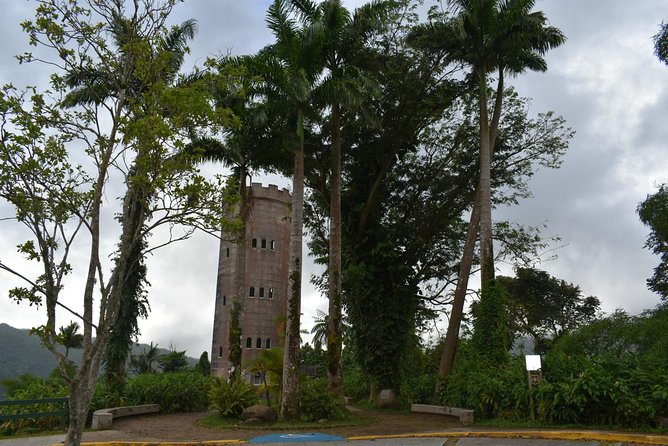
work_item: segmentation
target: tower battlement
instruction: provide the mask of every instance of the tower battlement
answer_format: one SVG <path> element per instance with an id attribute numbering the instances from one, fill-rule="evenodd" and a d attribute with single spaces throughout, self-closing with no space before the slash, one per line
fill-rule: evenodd
<path id="1" fill-rule="evenodd" d="M 279 189 L 277 185 L 271 184 L 265 187 L 262 183 L 256 182 L 251 183 L 251 190 L 254 197 L 257 198 L 273 199 L 281 202 L 290 203 L 291 201 L 291 194 L 287 188 L 283 188 Z"/>

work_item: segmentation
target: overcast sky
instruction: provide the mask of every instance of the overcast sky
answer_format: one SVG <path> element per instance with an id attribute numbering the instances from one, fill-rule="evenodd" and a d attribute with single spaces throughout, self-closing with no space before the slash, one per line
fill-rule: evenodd
<path id="1" fill-rule="evenodd" d="M 532 73 L 510 80 L 521 95 L 532 98 L 531 113 L 553 110 L 564 117 L 576 133 L 561 169 L 541 171 L 531 181 L 533 197 L 510 209 L 495 209 L 493 217 L 528 225 L 548 224 L 544 234 L 561 236 L 560 248 L 553 252 L 558 258 L 539 265 L 552 275 L 580 285 L 584 295 L 598 295 L 606 312 L 621 308 L 635 314 L 660 302 L 657 296 L 646 289 L 646 280 L 660 260 L 642 247 L 648 232 L 634 213 L 637 205 L 661 183 L 668 182 L 667 150 L 668 134 L 668 69 L 653 56 L 652 38 L 662 20 L 668 20 L 668 0 L 645 0 L 634 3 L 627 0 L 538 0 L 536 8 L 544 11 L 552 24 L 563 30 L 569 41 L 547 54 L 548 72 Z M 191 357 L 210 350 L 218 250 L 218 240 L 203 235 L 158 251 L 148 259 L 151 313 L 149 319 L 141 322 L 141 341 L 187 350 Z M 237 54 L 252 53 L 272 41 L 264 22 L 268 0 L 187 0 L 175 9 L 174 23 L 194 17 L 200 26 L 186 66 L 201 65 L 207 57 L 229 52 Z M 0 82 L 21 86 L 46 82 L 49 70 L 34 65 L 20 67 L 12 56 L 28 49 L 18 23 L 33 16 L 34 1 L 12 0 L 5 2 L 0 17 L 3 41 L 0 47 Z M 22 329 L 44 323 L 45 318 L 40 310 L 9 302 L 7 290 L 20 282 L 0 270 L 0 321 Z M 0 260 L 22 271 L 35 271 L 15 256 L 16 246 L 26 235 L 14 222 L 0 220 Z M 305 283 L 302 326 L 310 329 L 316 308 L 326 310 L 326 302 Z M 64 293 L 73 302 L 80 302 L 81 286 L 75 275 Z M 85 267 L 85 251 L 73 255 L 74 270 Z M 253 180 L 290 185 L 287 179 L 258 177 Z M 12 209 L 0 202 L 0 219 L 12 216 Z M 116 243 L 118 233 L 110 232 L 105 240 L 108 249 Z M 363 1 L 343 0 L 351 8 L 361 5 Z M 107 196 L 111 213 L 117 196 Z M 62 314 L 59 325 L 66 325 L 71 318 Z M 305 282 L 312 267 L 306 264 Z M 510 274 L 508 267 L 501 265 L 502 273 Z"/>

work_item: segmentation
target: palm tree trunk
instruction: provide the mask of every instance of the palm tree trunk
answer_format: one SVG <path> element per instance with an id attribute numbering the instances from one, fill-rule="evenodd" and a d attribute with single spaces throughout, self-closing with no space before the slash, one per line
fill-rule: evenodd
<path id="1" fill-rule="evenodd" d="M 439 367 L 439 373 L 434 394 L 438 395 L 440 383 L 446 379 L 453 369 L 459 337 L 459 332 L 463 315 L 463 311 L 468 287 L 468 282 L 473 261 L 475 249 L 475 245 L 478 235 L 480 215 L 480 199 L 479 188 L 476 188 L 471 214 L 459 270 L 458 275 L 458 279 L 453 300 L 449 323 L 445 339 Z"/>
<path id="2" fill-rule="evenodd" d="M 297 121 L 297 135 L 299 139 L 299 145 L 295 151 L 291 219 L 290 260 L 290 267 L 287 301 L 285 350 L 283 365 L 283 392 L 281 404 L 281 418 L 288 420 L 299 419 L 299 364 L 300 330 L 301 292 L 302 256 L 303 206 L 304 186 L 304 159 L 303 126 L 303 111 L 299 109 Z"/>
<path id="3" fill-rule="evenodd" d="M 328 290 L 329 308 L 329 314 L 327 344 L 327 363 L 329 388 L 338 396 L 343 396 L 342 391 L 341 355 L 342 345 L 341 312 L 341 266 L 342 232 L 341 223 L 342 219 L 341 210 L 341 143 L 340 110 L 338 104 L 334 103 L 332 107 L 332 142 L 330 214 L 329 267 L 329 286 Z"/>
<path id="4" fill-rule="evenodd" d="M 490 130 L 488 118 L 487 95 L 487 81 L 484 67 L 481 67 L 480 72 L 479 96 L 480 124 L 480 177 L 479 181 L 480 195 L 480 249 L 481 271 L 481 287 L 486 287 L 489 282 L 494 280 L 495 273 L 494 268 L 492 227 L 491 208 L 491 163 Z"/>
<path id="5" fill-rule="evenodd" d="M 474 255 L 475 245 L 480 227 L 480 183 L 474 195 L 474 201 L 459 271 L 457 285 L 455 291 L 448 328 L 444 342 L 444 346 L 440 362 L 439 371 L 434 395 L 438 394 L 440 383 L 447 379 L 454 366 L 462 317 L 469 277 Z M 503 68 L 499 72 L 492 120 L 489 130 L 490 152 L 490 162 L 494 152 L 494 148 L 501 114 L 504 85 Z"/>

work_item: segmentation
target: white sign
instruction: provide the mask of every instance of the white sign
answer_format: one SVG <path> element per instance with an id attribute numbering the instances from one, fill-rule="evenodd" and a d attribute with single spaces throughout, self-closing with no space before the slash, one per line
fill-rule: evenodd
<path id="1" fill-rule="evenodd" d="M 526 360 L 526 367 L 527 371 L 534 371 L 541 370 L 541 360 L 540 355 L 527 355 L 525 356 Z"/>

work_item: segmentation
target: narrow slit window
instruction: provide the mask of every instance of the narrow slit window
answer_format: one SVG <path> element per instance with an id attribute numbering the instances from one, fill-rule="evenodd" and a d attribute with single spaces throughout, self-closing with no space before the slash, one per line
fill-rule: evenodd
<path id="1" fill-rule="evenodd" d="M 230 253 L 230 251 L 229 247 L 227 248 L 226 249 L 226 257 L 229 257 Z"/>
<path id="2" fill-rule="evenodd" d="M 269 288 L 268 293 L 268 298 L 273 299 L 273 288 Z"/>
<path id="3" fill-rule="evenodd" d="M 271 340 L 270 338 L 266 338 L 265 344 L 265 348 L 268 349 L 272 348 L 271 347 Z"/>
<path id="4" fill-rule="evenodd" d="M 264 297 L 264 287 L 260 287 L 259 292 L 259 297 Z"/>
<path id="5" fill-rule="evenodd" d="M 259 336 L 256 340 L 256 348 L 261 349 L 262 347 L 262 338 L 259 338 Z"/>
<path id="6" fill-rule="evenodd" d="M 219 357 L 222 358 L 223 356 L 223 347 L 221 347 L 223 346 L 219 347 Z"/>
<path id="7" fill-rule="evenodd" d="M 252 348 L 252 338 L 250 337 L 249 336 L 246 340 L 246 348 Z"/>
<path id="8" fill-rule="evenodd" d="M 254 287 L 250 287 L 249 291 L 249 295 L 250 297 L 254 297 L 255 295 L 255 289 Z"/>
<path id="9" fill-rule="evenodd" d="M 266 249 L 267 247 L 267 241 L 266 239 L 262 239 L 261 242 L 261 247 L 262 249 Z"/>
<path id="10" fill-rule="evenodd" d="M 275 250 L 276 248 L 276 242 L 275 240 L 271 240 L 270 244 L 270 248 L 271 250 Z"/>
<path id="11" fill-rule="evenodd" d="M 252 246 L 253 248 L 257 248 L 257 240 L 258 239 L 254 238 L 252 240 Z"/>
<path id="12" fill-rule="evenodd" d="M 223 299 L 223 306 L 227 305 L 226 304 L 226 297 L 224 294 Z"/>

